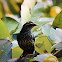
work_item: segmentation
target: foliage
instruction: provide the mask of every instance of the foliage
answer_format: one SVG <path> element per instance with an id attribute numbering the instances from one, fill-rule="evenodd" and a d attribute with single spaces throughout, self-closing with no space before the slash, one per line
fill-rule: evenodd
<path id="1" fill-rule="evenodd" d="M 49 38 L 48 40 L 47 36 L 42 36 L 38 38 L 37 38 L 35 42 L 35 47 L 36 51 L 40 53 L 41 55 L 43 51 L 44 54 L 45 52 L 52 53 L 50 52 L 54 49 L 50 48 L 52 47 L 52 43 L 51 45 Z"/>
<path id="2" fill-rule="evenodd" d="M 8 29 L 10 34 L 14 34 L 12 33 L 16 32 L 17 28 L 18 30 L 18 25 L 19 23 L 15 20 L 13 18 L 7 17 L 2 18 L 3 21 L 6 25 Z"/>
<path id="3" fill-rule="evenodd" d="M 6 0 L 7 3 L 9 7 L 12 12 L 12 13 L 20 15 L 19 14 L 20 8 L 19 7 L 14 0 Z"/>
<path id="4" fill-rule="evenodd" d="M 35 50 L 40 54 L 35 57 L 38 58 L 35 60 L 38 60 L 39 57 L 40 59 L 39 58 L 40 62 L 42 58 L 43 61 L 46 59 L 42 56 L 47 56 L 46 58 L 47 60 L 48 56 L 52 55 L 53 56 L 57 51 L 54 50 L 58 49 L 58 53 L 62 48 L 61 44 L 62 46 L 62 11 L 54 18 L 56 19 L 52 18 L 49 17 L 51 17 L 49 13 L 50 13 L 50 8 L 54 5 L 49 6 L 51 5 L 47 4 L 48 3 L 47 0 L 42 2 L 43 1 L 38 2 L 37 0 L 32 1 L 34 0 L 29 0 L 31 1 L 27 0 L 28 1 L 24 0 L 24 1 L 21 6 L 21 11 L 17 3 L 11 0 L 7 0 L 4 2 L 6 2 L 8 7 L 6 7 L 7 9 L 5 10 L 4 8 L 4 4 L 3 4 L 1 0 L 0 2 L 1 3 L 0 6 L 1 10 L 0 11 L 0 19 L 1 17 L 0 22 L 0 39 L 6 39 L 4 38 L 9 37 L 9 38 L 12 42 L 12 39 L 10 35 L 11 35 L 15 34 L 17 37 L 17 33 L 19 33 L 23 24 L 26 22 L 31 20 L 32 21 L 38 24 L 39 26 L 33 28 L 32 31 L 36 38 L 35 45 Z M 21 54 L 22 56 L 23 50 L 19 48 L 17 42 L 15 41 L 13 42 L 12 43 L 14 47 L 12 47 L 12 58 L 19 58 L 20 56 Z M 22 20 L 18 22 L 20 23 L 17 22 L 19 19 L 17 20 L 10 17 L 2 17 L 5 16 L 5 13 L 4 12 L 6 12 L 7 15 L 8 13 L 11 14 L 18 15 L 16 16 L 21 18 L 21 19 Z M 36 61 L 32 59 L 36 59 L 34 58 L 31 58 L 33 55 L 30 57 L 30 54 L 28 58 L 28 60 L 31 61 Z M 61 56 L 59 60 L 57 57 L 56 59 L 58 59 L 57 62 L 58 60 L 62 61 Z M 3 54 L 2 50 L 1 52 L 0 50 L 0 54 Z M 21 17 L 20 16 L 20 10 L 21 12 Z M 61 7 L 62 5 L 60 6 L 59 4 L 57 5 Z M 2 12 L 4 10 L 6 11 Z M 45 6 L 46 3 L 46 8 Z M 52 57 L 54 58 L 56 57 L 54 57 Z M 49 18 L 46 18 L 47 17 Z M 15 45 L 17 46 L 14 46 Z M 56 52 L 53 52 L 54 51 Z"/>
<path id="5" fill-rule="evenodd" d="M 2 20 L 0 18 L 0 39 L 6 39 L 4 38 L 9 37 L 9 38 L 12 42 L 12 39 L 6 26 Z"/>
<path id="6" fill-rule="evenodd" d="M 20 56 L 23 52 L 22 48 L 21 50 L 20 47 L 16 47 L 12 49 L 12 58 L 19 58 Z"/>
<path id="7" fill-rule="evenodd" d="M 57 27 L 62 29 L 62 12 L 61 10 L 60 14 L 58 14 L 53 23 L 53 26 Z"/>
<path id="8" fill-rule="evenodd" d="M 4 15 L 5 13 L 4 10 L 3 5 L 0 0 L 0 17 L 1 19 Z"/>
<path id="9" fill-rule="evenodd" d="M 58 6 L 62 8 L 62 1 L 60 0 L 56 0 L 55 2 L 55 6 Z"/>
<path id="10" fill-rule="evenodd" d="M 2 52 L 4 51 L 0 50 L 0 56 L 4 53 Z"/>

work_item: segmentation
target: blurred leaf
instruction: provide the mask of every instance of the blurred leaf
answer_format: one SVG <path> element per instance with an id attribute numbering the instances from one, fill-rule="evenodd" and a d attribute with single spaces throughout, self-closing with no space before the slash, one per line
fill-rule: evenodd
<path id="1" fill-rule="evenodd" d="M 10 34 L 13 34 L 15 31 L 16 33 L 16 31 L 18 28 L 18 22 L 12 18 L 8 17 L 6 17 L 2 18 L 3 21 L 6 25 L 8 29 Z"/>
<path id="2" fill-rule="evenodd" d="M 29 12 L 29 9 L 23 5 L 21 7 L 21 20 L 22 26 L 25 22 L 30 21 L 31 15 Z"/>
<path id="3" fill-rule="evenodd" d="M 62 10 L 56 17 L 53 23 L 53 26 L 57 27 L 62 29 Z"/>
<path id="4" fill-rule="evenodd" d="M 35 21 L 35 22 L 41 26 L 42 25 L 44 25 L 51 22 L 51 24 L 54 19 L 55 18 L 47 18 L 43 17 L 45 18 L 39 18 L 39 20 Z"/>
<path id="5" fill-rule="evenodd" d="M 0 18 L 0 39 L 6 39 L 4 38 L 9 37 L 9 38 L 12 42 L 12 39 L 6 26 Z"/>
<path id="6" fill-rule="evenodd" d="M 16 0 L 17 3 L 23 3 L 24 0 Z"/>
<path id="7" fill-rule="evenodd" d="M 22 55 L 23 51 L 19 46 L 12 49 L 12 58 L 18 58 Z"/>
<path id="8" fill-rule="evenodd" d="M 34 6 L 36 1 L 34 0 L 24 0 L 23 4 L 21 6 L 21 20 L 22 26 L 25 22 L 30 21 L 33 10 Z"/>
<path id="9" fill-rule="evenodd" d="M 58 59 L 60 61 L 58 62 L 62 62 L 62 57 Z"/>
<path id="10" fill-rule="evenodd" d="M 0 56 L 4 53 L 2 52 L 4 51 L 0 50 Z"/>
<path id="11" fill-rule="evenodd" d="M 55 6 L 60 6 L 62 9 L 62 1 L 60 0 L 55 0 L 56 2 L 55 1 Z"/>
<path id="12" fill-rule="evenodd" d="M 20 9 L 16 3 L 16 1 L 12 0 L 6 0 L 7 3 L 9 8 L 10 8 L 10 9 L 12 13 L 17 15 L 18 14 L 19 16 Z"/>
<path id="13" fill-rule="evenodd" d="M 3 18 L 1 17 L 5 16 L 4 10 L 1 0 L 0 3 L 0 18 Z"/>
<path id="14" fill-rule="evenodd" d="M 56 5 L 62 8 L 62 1 L 58 4 Z"/>
<path id="15" fill-rule="evenodd" d="M 22 26 L 23 25 L 19 24 L 18 28 L 15 33 L 19 33 L 21 30 Z"/>
<path id="16" fill-rule="evenodd" d="M 37 3 L 34 8 L 33 11 L 33 13 L 31 17 L 31 21 L 37 21 L 37 19 L 39 19 L 42 14 L 44 5 L 43 3 Z"/>
<path id="17" fill-rule="evenodd" d="M 5 11 L 5 16 L 8 14 L 12 14 L 12 13 L 9 8 L 7 4 L 6 0 L 1 0 L 2 3 Z"/>

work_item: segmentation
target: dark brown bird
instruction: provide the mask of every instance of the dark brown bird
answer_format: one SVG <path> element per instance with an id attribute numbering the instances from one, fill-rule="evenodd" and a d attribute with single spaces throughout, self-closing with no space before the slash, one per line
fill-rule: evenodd
<path id="1" fill-rule="evenodd" d="M 35 49 L 34 44 L 35 44 L 34 41 L 35 43 L 35 38 L 32 34 L 31 30 L 35 25 L 36 27 L 36 24 L 30 21 L 28 22 L 26 22 L 23 26 L 20 32 L 17 36 L 17 40 L 20 47 L 21 48 L 22 48 L 24 52 L 23 53 L 23 57 L 24 57 L 28 54 L 33 54 L 33 53 Z"/>

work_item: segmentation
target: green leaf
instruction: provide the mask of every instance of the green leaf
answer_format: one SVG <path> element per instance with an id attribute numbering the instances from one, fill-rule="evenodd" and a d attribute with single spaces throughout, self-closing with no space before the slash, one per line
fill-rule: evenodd
<path id="1" fill-rule="evenodd" d="M 23 52 L 23 51 L 19 46 L 12 49 L 12 58 L 19 58 Z"/>
<path id="2" fill-rule="evenodd" d="M 3 6 L 1 0 L 0 1 L 0 18 L 2 18 L 5 14 Z"/>
<path id="3" fill-rule="evenodd" d="M 44 54 L 45 49 L 44 45 L 39 43 L 40 44 L 36 44 L 35 47 L 35 49 L 38 53 L 43 54 Z"/>
<path id="4" fill-rule="evenodd" d="M 62 1 L 61 0 L 57 0 L 54 2 L 56 7 L 57 6 L 58 6 L 62 8 Z"/>
<path id="5" fill-rule="evenodd" d="M 34 61 L 35 62 L 37 60 L 33 59 L 30 59 L 29 62 L 33 62 Z"/>
<path id="6" fill-rule="evenodd" d="M 45 48 L 42 40 L 43 40 L 43 37 L 41 36 L 37 38 L 35 42 L 35 50 L 39 53 L 41 54 L 44 53 Z"/>
<path id="7" fill-rule="evenodd" d="M 2 52 L 4 51 L 0 50 L 0 56 L 4 53 Z"/>
<path id="8" fill-rule="evenodd" d="M 16 33 L 16 31 L 18 28 L 18 22 L 12 18 L 8 17 L 6 17 L 2 18 L 3 21 L 6 25 L 8 29 L 10 34 L 13 34 L 15 31 Z"/>
<path id="9" fill-rule="evenodd" d="M 12 0 L 6 0 L 8 7 L 13 14 L 18 15 L 20 16 L 19 11 L 20 13 L 20 8 L 19 7 L 16 3 L 16 1 Z"/>
<path id="10" fill-rule="evenodd" d="M 54 49 L 50 48 L 52 47 L 52 43 L 51 45 L 50 41 L 46 35 L 44 38 L 44 40 L 43 38 L 45 48 L 48 53 L 52 53 L 50 52 Z"/>
<path id="11" fill-rule="evenodd" d="M 22 28 L 22 25 L 20 24 L 19 23 L 18 28 L 15 33 L 15 34 L 20 32 Z"/>
<path id="12" fill-rule="evenodd" d="M 50 22 L 54 19 L 52 18 L 45 18 L 44 7 L 44 3 L 42 2 L 38 3 L 37 3 L 34 8 L 33 13 L 31 17 L 31 21 L 33 21 L 40 25 L 40 26 Z M 43 19 L 43 17 L 44 17 L 44 18 Z"/>
<path id="13" fill-rule="evenodd" d="M 50 41 L 47 36 L 41 36 L 38 38 L 37 39 L 35 42 L 35 48 L 37 52 L 41 53 L 45 53 L 47 51 L 49 53 L 54 49 L 50 48 L 52 47 L 52 45 Z"/>
<path id="14" fill-rule="evenodd" d="M 12 39 L 6 26 L 0 18 L 0 39 L 6 39 L 4 38 L 9 37 L 9 38 L 12 42 Z"/>
<path id="15" fill-rule="evenodd" d="M 54 19 L 52 18 L 47 18 L 43 17 L 45 18 L 39 18 L 37 21 L 35 20 L 36 23 L 40 25 L 38 26 L 41 26 L 51 22 L 51 24 Z"/>
<path id="16" fill-rule="evenodd" d="M 57 27 L 62 29 L 62 10 L 56 17 L 53 23 L 53 26 L 56 27 Z"/>
<path id="17" fill-rule="evenodd" d="M 39 19 L 43 11 L 44 4 L 41 2 L 39 3 L 37 3 L 34 8 L 33 13 L 31 17 L 31 21 L 37 21 L 38 17 Z"/>

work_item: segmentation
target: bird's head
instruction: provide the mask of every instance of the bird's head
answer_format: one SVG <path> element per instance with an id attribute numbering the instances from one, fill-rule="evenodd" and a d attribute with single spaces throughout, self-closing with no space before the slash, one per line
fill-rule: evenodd
<path id="1" fill-rule="evenodd" d="M 35 26 L 36 26 L 38 25 L 30 21 L 28 22 L 26 22 L 23 26 L 24 29 L 30 30 Z"/>

